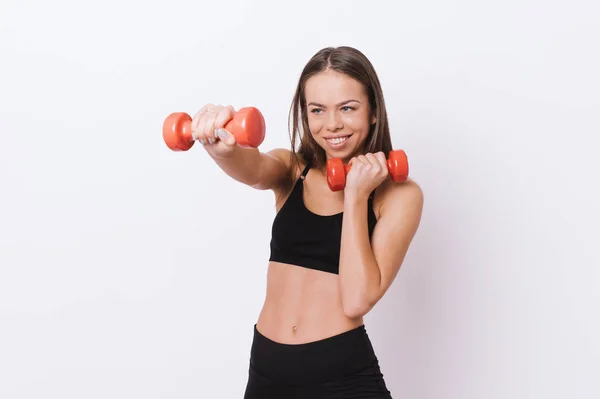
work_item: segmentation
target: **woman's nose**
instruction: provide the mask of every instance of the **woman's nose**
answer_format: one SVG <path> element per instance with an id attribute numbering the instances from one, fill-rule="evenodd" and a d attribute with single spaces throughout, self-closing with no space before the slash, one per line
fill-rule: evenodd
<path id="1" fill-rule="evenodd" d="M 342 119 L 337 112 L 331 112 L 328 116 L 327 122 L 326 126 L 328 130 L 338 130 L 343 127 Z"/>

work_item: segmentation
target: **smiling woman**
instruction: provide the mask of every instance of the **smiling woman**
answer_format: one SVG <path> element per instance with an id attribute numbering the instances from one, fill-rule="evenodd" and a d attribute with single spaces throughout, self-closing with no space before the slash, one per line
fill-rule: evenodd
<path id="1" fill-rule="evenodd" d="M 353 155 L 381 152 L 388 154 L 392 149 L 388 120 L 382 88 L 374 67 L 363 53 L 351 47 L 325 48 L 316 53 L 306 65 L 299 80 L 292 104 L 292 152 L 296 146 L 296 142 L 300 139 L 299 156 L 312 160 L 314 168 L 323 168 L 328 157 L 337 157 L 348 163 Z"/>
<path id="2" fill-rule="evenodd" d="M 370 133 L 371 127 L 376 121 L 376 117 L 372 115 L 368 97 L 362 84 L 344 74 L 332 70 L 328 70 L 307 80 L 305 90 L 309 113 L 308 121 L 311 134 L 315 141 L 322 147 L 327 147 L 333 157 L 343 157 L 363 150 L 358 146 L 363 144 Z"/>
<path id="3" fill-rule="evenodd" d="M 392 150 L 390 134 L 381 86 L 372 65 L 362 53 L 352 47 L 324 48 L 311 58 L 301 74 L 291 108 L 292 130 L 292 148 L 261 152 L 256 148 L 237 146 L 235 137 L 223 128 L 234 115 L 233 108 L 209 104 L 198 112 L 191 123 L 194 134 L 219 166 L 235 180 L 261 190 L 272 190 L 275 196 L 277 213 L 273 222 L 265 301 L 254 329 L 245 399 L 293 398 L 391 398 L 381 372 L 376 354 L 363 323 L 363 318 L 381 299 L 396 277 L 420 222 L 423 200 L 421 188 L 413 180 L 397 183 L 389 179 L 386 157 Z M 329 189 L 325 170 L 327 159 L 338 158 L 352 165 L 346 177 L 344 190 Z"/>

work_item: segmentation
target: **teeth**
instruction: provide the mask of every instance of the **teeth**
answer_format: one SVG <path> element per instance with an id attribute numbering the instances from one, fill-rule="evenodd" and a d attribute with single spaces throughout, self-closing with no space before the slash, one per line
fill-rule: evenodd
<path id="1" fill-rule="evenodd" d="M 339 144 L 345 141 L 346 141 L 347 137 L 342 137 L 338 138 L 328 139 L 328 143 L 329 142 L 333 144 Z"/>

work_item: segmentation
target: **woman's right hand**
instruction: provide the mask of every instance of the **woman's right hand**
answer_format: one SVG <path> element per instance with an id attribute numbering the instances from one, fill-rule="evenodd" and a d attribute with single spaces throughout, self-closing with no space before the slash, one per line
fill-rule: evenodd
<path id="1" fill-rule="evenodd" d="M 191 126 L 192 126 L 193 137 L 200 142 L 209 154 L 214 157 L 226 155 L 232 152 L 237 145 L 236 140 L 232 133 L 225 130 L 224 127 L 233 117 L 236 111 L 231 105 L 226 106 L 210 104 L 206 104 L 193 117 Z"/>

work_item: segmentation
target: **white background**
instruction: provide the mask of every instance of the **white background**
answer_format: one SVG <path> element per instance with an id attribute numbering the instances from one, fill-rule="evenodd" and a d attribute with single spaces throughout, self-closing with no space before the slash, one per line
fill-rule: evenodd
<path id="1" fill-rule="evenodd" d="M 591 1 L 467 1 L 371 2 L 198 1 L 146 2 L 129 0 L 93 2 L 1 0 L 0 15 L 0 397 L 5 399 L 94 398 L 241 398 L 245 387 L 252 328 L 263 301 L 271 222 L 274 215 L 273 194 L 244 187 L 224 176 L 198 145 L 185 154 L 168 151 L 161 138 L 162 120 L 173 111 L 195 112 L 206 102 L 259 107 L 269 126 L 262 150 L 288 146 L 287 113 L 300 70 L 315 52 L 325 46 L 350 45 L 361 49 L 373 62 L 383 83 L 395 147 L 408 152 L 412 176 L 425 191 L 423 221 L 394 286 L 365 321 L 394 398 L 494 399 L 499 398 L 598 398 L 600 394 L 600 237 L 598 137 L 600 132 L 600 72 L 598 5 Z"/>

